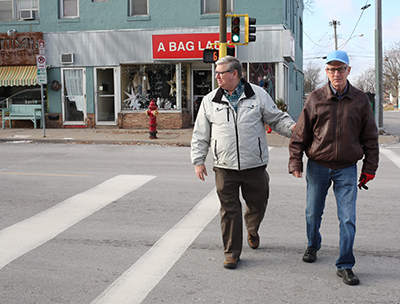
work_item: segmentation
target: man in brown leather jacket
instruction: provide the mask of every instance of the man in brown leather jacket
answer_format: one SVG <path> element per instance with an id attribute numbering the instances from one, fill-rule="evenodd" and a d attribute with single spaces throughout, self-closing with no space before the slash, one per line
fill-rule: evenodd
<path id="1" fill-rule="evenodd" d="M 303 257 L 304 262 L 315 262 L 317 258 L 317 252 L 321 246 L 321 235 L 319 231 L 327 193 L 332 183 L 337 205 L 338 215 L 340 223 L 340 240 L 339 244 L 340 254 L 336 262 L 337 273 L 347 285 L 359 285 L 359 278 L 351 271 L 355 263 L 353 248 L 355 233 L 357 186 L 357 161 L 363 158 L 363 162 L 358 187 L 368 189 L 365 184 L 374 178 L 378 165 L 379 154 L 378 137 L 378 132 L 369 100 L 366 94 L 352 86 L 347 79 L 351 69 L 347 53 L 343 51 L 334 51 L 327 56 L 325 72 L 330 80 L 325 86 L 312 92 L 307 99 L 292 136 L 289 147 L 290 156 L 289 163 L 289 172 L 296 177 L 302 177 L 303 167 L 303 151 L 308 157 L 306 176 L 307 186 L 306 213 L 306 219 L 308 246 Z"/>

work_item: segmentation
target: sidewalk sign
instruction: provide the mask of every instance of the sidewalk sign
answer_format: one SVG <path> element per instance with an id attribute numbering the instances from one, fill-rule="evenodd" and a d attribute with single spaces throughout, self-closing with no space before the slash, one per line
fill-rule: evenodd
<path id="1" fill-rule="evenodd" d="M 37 83 L 40 84 L 41 88 L 41 97 L 42 113 L 42 117 L 43 133 L 44 133 L 43 137 L 46 137 L 45 118 L 44 96 L 44 94 L 43 85 L 47 84 L 47 77 L 46 62 L 45 49 L 45 45 L 44 40 L 40 40 L 38 41 L 39 45 L 38 47 L 39 51 L 39 55 L 36 55 L 37 71 Z"/>

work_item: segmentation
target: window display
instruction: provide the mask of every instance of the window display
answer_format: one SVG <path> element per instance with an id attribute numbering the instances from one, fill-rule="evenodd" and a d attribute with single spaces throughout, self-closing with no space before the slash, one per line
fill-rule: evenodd
<path id="1" fill-rule="evenodd" d="M 250 77 L 249 82 L 256 84 L 264 88 L 275 101 L 275 65 L 272 63 L 250 63 Z"/>
<path id="2" fill-rule="evenodd" d="M 147 109 L 151 100 L 155 101 L 159 109 L 170 110 L 179 110 L 186 107 L 187 102 L 186 93 L 187 70 L 186 65 L 182 65 L 181 75 L 178 75 L 181 80 L 180 91 L 181 89 L 181 101 L 178 99 L 179 95 L 177 83 L 177 72 L 176 65 L 160 64 L 151 64 L 147 65 L 131 65 L 122 67 L 122 82 L 124 95 L 122 107 L 123 110 L 136 110 Z"/>

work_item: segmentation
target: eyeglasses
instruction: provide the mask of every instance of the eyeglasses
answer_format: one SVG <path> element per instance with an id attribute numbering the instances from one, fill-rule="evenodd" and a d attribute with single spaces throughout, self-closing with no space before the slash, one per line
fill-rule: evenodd
<path id="1" fill-rule="evenodd" d="M 329 74 L 333 74 L 337 71 L 341 74 L 342 74 L 347 70 L 348 66 L 344 67 L 336 68 L 326 68 L 326 69 Z"/>
<path id="2" fill-rule="evenodd" d="M 224 73 L 231 72 L 231 70 L 228 70 L 224 71 L 215 71 L 215 75 L 217 76 L 218 74 L 220 76 L 224 74 Z"/>

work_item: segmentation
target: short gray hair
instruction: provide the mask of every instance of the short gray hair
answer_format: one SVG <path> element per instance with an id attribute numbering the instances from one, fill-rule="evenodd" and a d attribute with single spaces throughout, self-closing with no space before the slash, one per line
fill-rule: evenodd
<path id="1" fill-rule="evenodd" d="M 215 63 L 218 67 L 219 64 L 228 64 L 228 70 L 232 71 L 236 70 L 238 72 L 239 78 L 242 78 L 242 71 L 243 73 L 241 61 L 237 58 L 229 55 L 226 56 L 221 58 Z"/>

